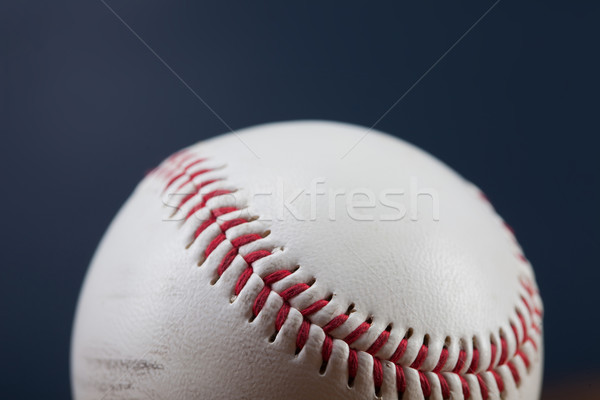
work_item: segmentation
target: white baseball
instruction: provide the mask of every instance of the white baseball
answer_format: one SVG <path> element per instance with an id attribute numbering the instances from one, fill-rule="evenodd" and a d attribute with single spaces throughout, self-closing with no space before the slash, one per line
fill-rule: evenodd
<path id="1" fill-rule="evenodd" d="M 433 157 L 403 141 L 381 133 L 346 124 L 313 121 L 267 124 L 197 143 L 167 159 L 138 185 L 107 231 L 91 263 L 78 305 L 72 344 L 72 382 L 75 399 L 287 399 L 538 399 L 542 372 L 542 306 L 532 270 L 514 236 L 477 188 Z"/>

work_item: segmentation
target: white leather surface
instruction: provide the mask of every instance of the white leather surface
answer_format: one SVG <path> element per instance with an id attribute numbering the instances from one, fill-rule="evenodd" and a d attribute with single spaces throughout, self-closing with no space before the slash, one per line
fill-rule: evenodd
<path id="1" fill-rule="evenodd" d="M 529 264 L 518 257 L 521 249 L 489 204 L 482 200 L 477 189 L 434 158 L 407 143 L 377 132 L 370 132 L 345 159 L 340 157 L 364 134 L 364 128 L 324 122 L 295 122 L 260 126 L 200 143 L 187 150 L 209 159 L 188 172 L 209 167 L 220 168 L 198 177 L 198 182 L 212 178 L 225 178 L 204 189 L 235 188 L 235 195 L 210 200 L 214 203 L 248 205 L 248 213 L 260 219 L 228 230 L 228 240 L 244 233 L 271 231 L 268 236 L 242 250 L 275 249 L 274 255 L 256 263 L 255 273 L 238 298 L 231 302 L 234 285 L 245 264 L 239 256 L 216 284 L 210 285 L 221 257 L 232 247 L 225 242 L 199 267 L 203 252 L 216 233 L 207 229 L 187 248 L 200 221 L 193 217 L 184 223 L 180 217 L 194 204 L 190 200 L 177 215 L 169 219 L 178 195 L 161 193 L 167 181 L 154 173 L 140 184 L 114 220 L 93 259 L 78 306 L 72 346 L 72 377 L 75 399 L 374 399 L 371 356 L 359 351 L 359 371 L 352 388 L 347 387 L 347 344 L 337 339 L 325 375 L 319 374 L 324 333 L 320 327 L 355 304 L 349 320 L 330 334 L 340 340 L 371 316 L 373 326 L 351 348 L 365 351 L 388 325 L 392 324 L 390 339 L 377 355 L 383 359 L 389 358 L 410 328 L 411 336 L 400 365 L 411 365 L 425 339 L 430 349 L 422 370 L 432 371 L 445 343 L 449 348 L 448 370 L 456 363 L 460 349 L 466 350 L 469 365 L 475 341 L 484 367 L 491 359 L 490 339 L 498 344 L 501 331 L 513 352 L 517 344 L 510 324 L 523 334 L 515 309 L 521 307 L 521 277 L 534 278 Z M 405 194 L 390 197 L 407 207 L 407 214 L 400 221 L 380 221 L 395 211 L 378 203 L 375 208 L 355 211 L 360 217 L 374 216 L 374 221 L 351 219 L 340 195 L 334 219 L 330 214 L 331 194 L 318 197 L 312 209 L 310 196 L 302 194 L 292 203 L 296 218 L 281 206 L 280 188 L 287 199 L 300 189 L 310 191 L 318 178 L 320 191 L 370 189 L 376 195 L 387 189 L 403 189 Z M 256 319 L 249 323 L 253 300 L 264 285 L 259 277 L 277 269 L 290 269 L 300 265 L 299 270 L 272 288 L 277 291 L 297 282 L 315 281 L 311 288 L 291 301 L 292 311 L 273 344 L 269 340 L 282 299 L 272 292 L 265 307 Z M 532 364 L 527 372 L 518 359 L 522 383 L 516 388 L 506 367 L 499 369 L 507 386 L 502 399 L 537 399 L 542 371 L 541 338 L 537 338 L 539 350 L 524 348 Z M 332 302 L 309 318 L 313 324 L 307 346 L 295 356 L 295 339 L 302 318 L 298 310 L 332 293 Z M 419 195 L 419 219 L 411 220 L 410 184 L 416 180 L 419 190 L 435 189 L 439 203 L 439 221 L 433 220 L 431 196 Z M 394 370 L 388 361 L 384 365 L 383 398 L 396 399 Z M 416 371 L 407 370 L 408 390 L 403 399 L 423 399 Z M 449 378 L 453 398 L 461 399 L 460 383 Z M 494 383 L 490 385 L 491 398 L 500 398 Z M 441 398 L 439 388 L 434 387 L 432 398 Z M 471 390 L 472 398 L 480 396 L 477 390 Z"/>

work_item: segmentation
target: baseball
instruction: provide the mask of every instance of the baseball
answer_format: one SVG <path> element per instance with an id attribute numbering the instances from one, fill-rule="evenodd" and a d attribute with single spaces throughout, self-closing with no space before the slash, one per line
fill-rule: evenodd
<path id="1" fill-rule="evenodd" d="M 144 178 L 111 223 L 89 267 L 76 312 L 71 355 L 72 386 L 75 400 L 128 399 L 300 399 L 539 399 L 543 362 L 542 305 L 532 268 L 512 232 L 480 190 L 431 155 L 395 137 L 354 125 L 317 121 L 263 124 L 200 142 L 170 156 Z"/>

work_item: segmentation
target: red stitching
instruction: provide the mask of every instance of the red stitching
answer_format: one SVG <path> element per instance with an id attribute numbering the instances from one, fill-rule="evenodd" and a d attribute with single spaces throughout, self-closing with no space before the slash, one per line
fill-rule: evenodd
<path id="1" fill-rule="evenodd" d="M 175 181 L 184 176 L 191 167 L 204 161 L 203 159 L 197 159 L 190 164 L 185 167 L 181 173 L 175 175 L 170 179 L 165 187 L 165 190 L 169 188 Z"/>
<path id="2" fill-rule="evenodd" d="M 238 248 L 234 247 L 224 256 L 219 265 L 217 269 L 217 272 L 220 277 L 230 265 L 235 257 L 236 257 L 238 253 Z"/>
<path id="3" fill-rule="evenodd" d="M 412 368 L 418 372 L 423 395 L 427 397 L 431 395 L 432 387 L 431 380 L 434 376 L 438 379 L 443 399 L 450 398 L 450 389 L 447 380 L 440 372 L 445 366 L 449 357 L 449 352 L 446 346 L 442 349 L 437 363 L 431 374 L 421 369 L 429 353 L 427 343 L 422 344 L 416 357 L 408 367 L 398 364 L 407 349 L 411 331 L 409 330 L 388 360 L 395 364 L 396 386 L 400 395 L 405 392 L 407 383 L 404 368 Z M 500 351 L 499 360 L 495 363 L 499 347 L 491 340 L 491 358 L 486 370 L 491 373 L 500 392 L 504 392 L 505 386 L 503 380 L 497 369 L 505 365 L 510 371 L 513 379 L 518 386 L 521 377 L 514 363 L 515 358 L 520 356 L 526 368 L 530 368 L 530 361 L 521 346 L 529 341 L 537 351 L 537 345 L 529 333 L 530 329 L 541 334 L 541 328 L 532 318 L 528 328 L 527 320 L 520 310 L 516 309 L 516 314 L 522 329 L 520 333 L 514 323 L 509 324 L 517 343 L 512 358 L 509 357 L 507 341 L 500 331 Z M 157 175 L 165 175 L 168 180 L 165 191 L 186 174 L 188 179 L 178 186 L 178 190 L 199 176 L 212 170 L 202 169 L 189 174 L 189 169 L 203 162 L 205 159 L 193 159 L 193 153 L 180 152 L 167 159 L 165 166 L 157 168 L 151 172 Z M 451 373 L 457 375 L 460 380 L 463 394 L 467 400 L 470 396 L 470 388 L 464 375 L 471 374 L 475 376 L 483 399 L 488 399 L 489 391 L 481 373 L 475 373 L 480 367 L 480 351 L 474 347 L 470 364 L 464 373 L 467 355 L 464 349 L 459 350 L 458 358 Z M 359 357 L 358 352 L 350 346 L 368 332 L 371 328 L 370 319 L 362 323 L 343 339 L 349 347 L 348 359 L 349 384 L 351 387 L 358 370 Z M 307 283 L 297 283 L 277 293 L 283 301 L 275 319 L 275 328 L 278 333 L 289 316 L 291 308 L 289 301 L 305 291 L 311 286 Z M 375 356 L 389 340 L 391 326 L 382 331 L 365 353 L 371 354 L 373 362 L 373 378 L 377 394 L 383 383 L 383 371 L 382 360 Z M 321 349 L 323 364 L 320 371 L 323 373 L 331 356 L 334 338 L 330 333 L 348 321 L 349 317 L 349 312 L 332 317 L 322 328 L 325 334 Z M 308 317 L 325 307 L 330 301 L 323 299 L 319 299 L 300 311 L 303 317 L 296 338 L 296 352 L 301 351 L 309 338 L 311 323 Z M 254 317 L 258 316 L 272 291 L 271 285 L 292 274 L 290 270 L 278 270 L 262 278 L 264 285 L 252 304 L 252 312 Z M 262 238 L 261 234 L 251 233 L 229 240 L 232 247 L 220 261 L 216 272 L 220 276 L 227 270 L 239 253 L 239 248 Z M 234 288 L 234 295 L 238 296 L 254 272 L 253 263 L 272 254 L 270 250 L 256 250 L 242 257 L 247 265 L 239 275 Z M 226 238 L 225 232 L 229 229 L 249 221 L 243 218 L 237 218 L 219 223 L 220 233 L 210 241 L 205 250 L 205 257 L 209 256 Z M 519 281 L 530 298 L 520 297 L 530 316 L 534 315 L 542 317 L 542 310 L 531 303 L 539 294 L 532 281 L 523 278 Z M 194 234 L 196 238 L 211 225 L 217 223 L 217 217 L 239 210 L 235 207 L 221 207 L 207 210 L 211 213 L 208 218 L 199 225 Z M 205 208 L 208 201 L 213 198 L 233 193 L 230 189 L 217 189 L 201 196 L 201 201 L 192 207 L 186 218 Z M 220 180 L 213 179 L 194 184 L 195 190 L 182 198 L 179 208 L 196 196 L 202 187 Z M 517 257 L 528 263 L 524 255 L 519 253 Z M 506 224 L 506 228 L 513 235 L 512 229 Z M 168 163 L 173 163 L 175 168 L 169 168 Z"/>
<path id="4" fill-rule="evenodd" d="M 253 305 L 253 312 L 254 316 L 258 316 L 263 307 L 266 302 L 267 298 L 271 291 L 271 289 L 267 286 L 265 286 L 260 292 L 256 298 L 255 301 Z"/>
<path id="5" fill-rule="evenodd" d="M 470 389 L 468 384 L 466 380 L 463 376 L 459 374 L 458 376 L 460 380 L 463 394 L 464 398 L 467 399 L 470 397 Z"/>
<path id="6" fill-rule="evenodd" d="M 296 342 L 297 351 L 301 350 L 304 346 L 306 342 L 308 339 L 310 324 L 307 320 L 303 320 L 299 330 Z"/>
<path id="7" fill-rule="evenodd" d="M 303 316 L 307 316 L 315 313 L 321 309 L 329 303 L 327 300 L 322 299 L 315 302 L 309 306 L 300 311 Z"/>
<path id="8" fill-rule="evenodd" d="M 442 374 L 438 373 L 436 373 L 437 376 L 439 381 L 443 399 L 450 399 L 450 390 L 449 385 L 447 381 Z"/>
<path id="9" fill-rule="evenodd" d="M 390 358 L 390 362 L 397 363 L 404 353 L 407 347 L 408 342 L 406 337 L 401 340 L 401 341 L 397 347 L 397 348 L 393 354 Z"/>
<path id="10" fill-rule="evenodd" d="M 327 324 L 322 328 L 325 333 L 328 333 L 342 325 L 348 319 L 348 315 L 344 314 L 341 314 L 334 318 Z"/>
<path id="11" fill-rule="evenodd" d="M 234 292 L 236 296 L 239 295 L 239 294 L 249 279 L 253 272 L 253 270 L 251 267 L 247 267 L 242 273 L 238 279 L 235 286 Z"/>
<path id="12" fill-rule="evenodd" d="M 369 348 L 366 352 L 372 355 L 373 355 L 377 354 L 380 349 L 386 344 L 389 338 L 390 334 L 389 330 L 384 330 L 379 336 L 376 340 Z"/>
<path id="13" fill-rule="evenodd" d="M 427 377 L 424 372 L 420 371 L 418 371 L 420 381 L 423 394 L 425 398 L 427 398 L 431 396 L 431 385 L 428 378 Z"/>
<path id="14" fill-rule="evenodd" d="M 504 337 L 502 337 L 500 338 L 501 346 L 501 352 L 500 359 L 498 364 L 501 365 L 505 364 L 508 358 L 508 348 L 506 340 Z"/>
<path id="15" fill-rule="evenodd" d="M 441 352 L 439 360 L 436 366 L 433 370 L 433 372 L 440 372 L 444 366 L 449 356 L 448 348 L 444 347 Z"/>
<path id="16" fill-rule="evenodd" d="M 217 246 L 226 239 L 225 233 L 221 233 L 218 235 L 210 242 L 205 251 L 205 257 L 208 257 Z"/>
<path id="17" fill-rule="evenodd" d="M 396 368 L 396 383 L 397 391 L 400 393 L 404 393 L 406 390 L 406 381 L 403 367 L 398 364 L 394 364 Z"/>
<path id="18" fill-rule="evenodd" d="M 198 185 L 196 185 L 194 191 L 188 194 L 184 197 L 183 198 L 179 205 L 179 208 L 183 207 L 186 203 L 199 193 L 200 190 L 205 186 L 211 183 L 218 181 L 218 179 L 215 179 L 211 180 L 205 181 Z"/>
<path id="19" fill-rule="evenodd" d="M 287 270 L 280 270 L 272 273 L 264 277 L 263 280 L 264 281 L 266 285 L 271 285 L 276 282 L 282 279 L 291 274 L 291 272 Z"/>
<path id="20" fill-rule="evenodd" d="M 427 356 L 428 352 L 428 347 L 424 344 L 423 344 L 420 349 L 418 353 L 416 358 L 410 366 L 411 368 L 416 369 L 420 369 Z"/>
<path id="21" fill-rule="evenodd" d="M 286 320 L 290 310 L 290 306 L 286 303 L 284 303 L 281 307 L 278 313 L 276 318 L 276 322 L 275 327 L 276 325 L 276 331 L 279 332 L 282 326 Z"/>
<path id="22" fill-rule="evenodd" d="M 490 370 L 490 371 L 494 378 L 496 382 L 499 391 L 501 394 L 504 390 L 504 383 L 500 375 L 497 371 L 493 370 Z"/>
<path id="23" fill-rule="evenodd" d="M 257 261 L 263 258 L 272 254 L 270 251 L 264 250 L 259 250 L 252 252 L 243 257 L 247 264 L 252 264 Z M 222 224 L 222 229 L 224 229 Z"/>
<path id="24" fill-rule="evenodd" d="M 489 398 L 489 394 L 487 386 L 480 374 L 477 374 L 476 376 L 479 384 L 480 390 L 481 395 L 483 400 L 487 400 Z"/>
<path id="25" fill-rule="evenodd" d="M 248 221 L 242 218 L 239 218 L 227 221 L 226 221 L 221 224 L 221 229 L 224 231 L 241 224 L 244 223 L 248 222 Z"/>
<path id="26" fill-rule="evenodd" d="M 322 350 L 322 357 L 325 364 L 329 361 L 332 351 L 333 346 L 333 342 L 332 338 L 328 335 L 326 335 L 323 343 Z"/>
<path id="27" fill-rule="evenodd" d="M 247 234 L 231 240 L 231 244 L 235 247 L 240 247 L 262 238 L 260 235 L 256 234 Z"/>
<path id="28" fill-rule="evenodd" d="M 355 378 L 358 370 L 358 360 L 357 351 L 351 348 L 350 348 L 349 352 L 348 363 L 348 369 L 350 378 L 353 379 Z"/>
<path id="29" fill-rule="evenodd" d="M 478 367 L 479 359 L 479 351 L 477 348 L 473 348 L 473 353 L 471 363 L 467 371 L 469 373 L 475 373 Z"/>
<path id="30" fill-rule="evenodd" d="M 343 340 L 349 345 L 353 343 L 359 338 L 366 332 L 367 332 L 371 325 L 363 321 L 356 329 L 346 336 Z"/>
<path id="31" fill-rule="evenodd" d="M 452 372 L 458 374 L 460 374 L 465 364 L 466 360 L 466 353 L 464 350 L 460 350 L 459 353 L 459 355 L 456 366 L 455 367 Z"/>
<path id="32" fill-rule="evenodd" d="M 376 390 L 377 390 L 382 387 L 383 381 L 383 370 L 381 361 L 377 358 L 373 358 L 373 377 Z"/>
<path id="33" fill-rule="evenodd" d="M 518 371 L 512 361 L 510 361 L 506 364 L 510 371 L 516 384 L 518 385 L 520 382 L 520 376 Z"/>
<path id="34" fill-rule="evenodd" d="M 280 294 L 284 301 L 288 301 L 292 298 L 298 295 L 309 288 L 310 286 L 304 283 L 299 283 L 287 289 L 283 290 Z"/>

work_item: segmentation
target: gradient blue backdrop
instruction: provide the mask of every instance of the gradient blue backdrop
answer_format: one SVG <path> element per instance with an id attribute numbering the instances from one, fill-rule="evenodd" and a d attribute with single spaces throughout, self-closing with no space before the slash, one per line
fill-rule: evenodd
<path id="1" fill-rule="evenodd" d="M 112 217 L 146 171 L 176 149 L 229 130 L 98 0 L 54 2 L 3 2 L 0 6 L 0 111 L 2 191 L 2 236 L 0 302 L 2 316 L 0 324 L 0 396 L 7 399 L 69 399 L 68 357 L 72 318 L 82 278 L 95 248 Z M 579 4 L 550 1 L 516 2 L 501 1 L 376 126 L 430 151 L 481 187 L 512 226 L 536 270 L 546 309 L 546 382 L 599 369 L 600 347 L 596 341 L 600 325 L 596 311 L 599 273 L 597 256 L 599 240 L 598 136 L 598 3 Z M 253 2 L 216 2 L 197 4 L 133 0 L 106 1 L 233 129 L 271 121 L 311 118 L 337 120 L 370 126 L 381 117 L 492 5 L 491 1 L 386 3 L 356 2 L 257 5 Z"/>

